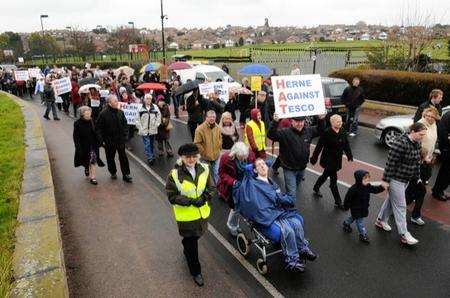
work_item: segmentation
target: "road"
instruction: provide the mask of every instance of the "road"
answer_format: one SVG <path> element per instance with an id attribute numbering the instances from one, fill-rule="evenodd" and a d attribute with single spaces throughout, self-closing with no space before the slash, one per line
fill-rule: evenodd
<path id="1" fill-rule="evenodd" d="M 200 247 L 207 286 L 201 290 L 195 288 L 186 274 L 177 233 L 159 179 L 165 179 L 175 160 L 164 157 L 159 159 L 151 169 L 155 176 L 130 157 L 135 184 L 125 185 L 120 181 L 111 181 L 104 169 L 99 169 L 99 184 L 96 189 L 87 184 L 80 169 L 73 170 L 73 150 L 71 140 L 72 120 L 64 115 L 61 122 L 43 121 L 44 128 L 53 170 L 59 210 L 63 225 L 63 240 L 71 293 L 75 296 L 164 296 L 176 293 L 182 296 L 248 296 L 257 297 L 278 293 L 288 297 L 361 297 L 424 296 L 447 297 L 450 292 L 450 232 L 448 203 L 438 204 L 427 197 L 425 227 L 409 226 L 410 230 L 420 241 L 418 246 L 411 248 L 400 245 L 396 232 L 387 233 L 376 230 L 372 224 L 383 200 L 383 195 L 373 197 L 366 225 L 371 241 L 370 246 L 360 243 L 355 232 L 349 235 L 342 232 L 341 225 L 347 214 L 335 209 L 327 183 L 322 190 L 324 197 L 319 200 L 311 196 L 313 184 L 321 167 L 310 168 L 297 196 L 297 206 L 305 218 L 307 235 L 319 257 L 316 262 L 307 264 L 307 272 L 299 275 L 285 272 L 279 255 L 269 259 L 269 272 L 260 283 L 247 263 L 239 261 L 225 246 L 236 246 L 225 226 L 228 210 L 222 201 L 214 202 L 210 222 L 214 233 L 208 232 Z M 354 168 L 368 168 L 375 178 L 379 177 L 385 162 L 386 150 L 382 147 L 374 144 L 371 130 L 363 128 L 358 136 L 350 140 L 355 157 L 362 162 L 344 163 L 347 170 L 340 173 L 340 190 L 343 197 L 347 185 L 353 183 L 352 172 Z M 190 140 L 186 125 L 175 120 L 171 140 L 174 148 Z M 132 154 L 141 160 L 145 160 L 142 142 L 138 136 L 131 141 Z M 247 259 L 252 266 L 257 259 L 254 250 Z M 161 246 L 162 241 L 167 250 L 159 251 L 154 248 Z M 283 186 L 282 175 L 274 179 Z M 36 110 L 42 113 L 43 108 L 36 103 Z M 163 280 L 170 280 L 171 284 L 159 284 Z M 270 284 L 275 288 L 276 292 L 270 292 Z"/>

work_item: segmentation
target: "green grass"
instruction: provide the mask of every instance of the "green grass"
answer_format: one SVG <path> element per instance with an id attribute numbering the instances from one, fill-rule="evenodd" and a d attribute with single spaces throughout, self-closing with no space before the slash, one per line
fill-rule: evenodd
<path id="1" fill-rule="evenodd" d="M 22 113 L 20 107 L 7 96 L 0 94 L 0 297 L 6 297 L 10 289 L 12 277 L 12 256 L 14 248 L 14 232 L 21 188 L 24 163 L 24 122 Z"/>

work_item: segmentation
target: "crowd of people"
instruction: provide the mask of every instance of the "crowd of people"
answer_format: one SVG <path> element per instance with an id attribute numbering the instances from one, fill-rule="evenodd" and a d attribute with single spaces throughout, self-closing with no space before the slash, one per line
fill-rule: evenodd
<path id="1" fill-rule="evenodd" d="M 264 80 L 261 92 L 254 96 L 245 77 L 242 81 L 242 89 L 230 89 L 228 102 L 221 101 L 217 92 L 201 96 L 198 86 L 180 93 L 181 79 L 173 72 L 168 81 L 161 82 L 158 73 L 144 73 L 143 80 L 147 82 L 160 82 L 167 87 L 163 91 L 144 92 L 136 88 L 139 84 L 133 75 L 111 70 L 89 69 L 63 69 L 56 68 L 43 70 L 43 78 L 19 85 L 31 88 L 14 87 L 10 73 L 2 73 L 0 80 L 2 89 L 21 95 L 28 90 L 30 95 L 38 94 L 46 107 L 44 118 L 48 119 L 51 110 L 55 121 L 59 119 L 57 108 L 69 115 L 69 106 L 73 105 L 73 115 L 79 117 L 74 126 L 73 137 L 75 145 L 75 166 L 83 166 L 91 184 L 96 185 L 96 165 L 104 167 L 99 148 L 103 147 L 106 155 L 107 167 L 112 179 L 118 179 L 114 155 L 118 154 L 122 177 L 125 182 L 132 182 L 125 146 L 135 132 L 141 137 L 149 165 L 153 165 L 158 155 L 172 157 L 174 152 L 170 143 L 170 132 L 173 128 L 169 104 L 173 105 L 173 115 L 178 118 L 181 109 L 186 110 L 188 115 L 187 123 L 192 142 L 183 145 L 178 148 L 179 159 L 167 178 L 166 191 L 174 212 L 190 272 L 197 286 L 204 285 L 198 254 L 198 239 L 206 232 L 211 200 L 222 198 L 230 209 L 226 225 L 234 237 L 240 232 L 238 216 L 242 215 L 250 219 L 263 230 L 275 225 L 281 232 L 281 243 L 287 270 L 305 271 L 304 260 L 313 260 L 317 257 L 306 242 L 302 216 L 295 209 L 298 187 L 305 178 L 305 170 L 309 163 L 314 164 L 318 162 L 324 170 L 313 186 L 313 196 L 323 198 L 320 188 L 329 177 L 335 207 L 345 211 L 350 209 L 350 216 L 341 224 L 345 232 L 352 232 L 351 223 L 356 222 L 360 240 L 366 243 L 370 242 L 363 220 L 369 213 L 370 194 L 387 191 L 387 198 L 379 211 L 375 225 L 385 231 L 390 231 L 389 218 L 393 214 L 401 242 L 411 246 L 418 242 L 407 229 L 407 204 L 416 202 L 410 223 L 421 225 L 426 224 L 421 216 L 421 208 L 432 169 L 436 159 L 435 148 L 440 150 L 441 166 L 432 192 L 434 198 L 444 201 L 449 199 L 443 194 L 450 182 L 450 174 L 447 165 L 450 158 L 450 112 L 443 116 L 440 104 L 443 94 L 441 90 L 432 90 L 429 101 L 421 105 L 409 131 L 395 140 L 389 151 L 382 184 L 371 185 L 369 172 L 362 170 L 354 171 L 355 180 L 342 201 L 337 185 L 337 173 L 342 167 L 342 157 L 344 152 L 349 162 L 353 162 L 353 155 L 347 136 L 356 134 L 359 114 L 364 97 L 359 78 L 354 78 L 351 85 L 345 90 L 342 98 L 348 108 L 348 116 L 345 120 L 338 115 L 317 115 L 316 126 L 308 125 L 304 116 L 281 120 L 275 112 L 273 95 L 270 80 Z M 50 82 L 65 76 L 71 78 L 72 88 L 71 93 L 63 94 L 59 103 Z M 133 125 L 128 124 L 119 102 L 142 104 Z M 269 176 L 269 167 L 273 167 L 273 175 L 278 175 L 278 168 L 283 169 L 285 193 Z M 269 141 L 279 144 L 279 155 L 273 160 L 267 146 Z M 83 88 L 83 81 L 95 82 L 100 88 Z M 319 138 L 312 155 L 310 149 L 313 138 Z"/>

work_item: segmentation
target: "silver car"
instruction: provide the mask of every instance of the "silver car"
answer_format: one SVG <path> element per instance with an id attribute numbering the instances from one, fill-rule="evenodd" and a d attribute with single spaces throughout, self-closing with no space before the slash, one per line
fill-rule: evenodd
<path id="1" fill-rule="evenodd" d="M 400 135 L 408 131 L 409 126 L 413 124 L 413 120 L 414 116 L 412 113 L 408 115 L 400 115 L 392 116 L 381 119 L 377 125 L 374 132 L 375 136 L 380 142 L 389 147 L 391 147 L 393 141 Z M 442 111 L 442 114 L 444 114 L 450 110 L 450 106 L 445 106 Z"/>

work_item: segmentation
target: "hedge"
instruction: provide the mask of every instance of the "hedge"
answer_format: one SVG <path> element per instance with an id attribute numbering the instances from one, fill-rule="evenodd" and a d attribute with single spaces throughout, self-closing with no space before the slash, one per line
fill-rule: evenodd
<path id="1" fill-rule="evenodd" d="M 444 74 L 424 73 L 401 71 L 379 70 L 343 69 L 331 73 L 330 76 L 347 80 L 349 83 L 356 76 L 360 77 L 361 85 L 365 91 L 365 95 L 366 99 L 392 103 L 416 106 L 427 100 L 432 89 L 441 89 L 444 93 L 443 106 L 450 104 L 450 75 Z"/>

